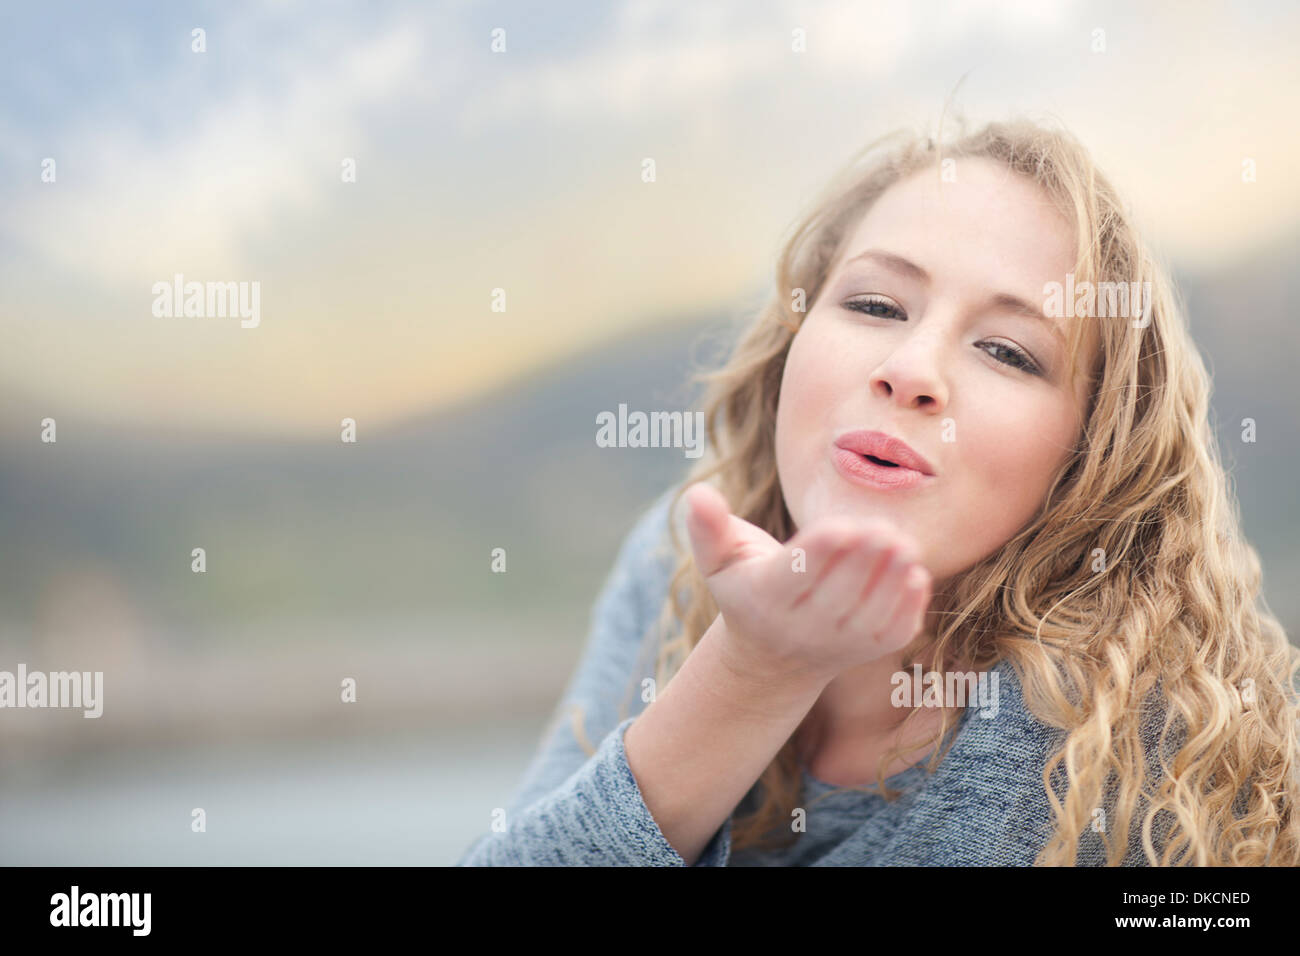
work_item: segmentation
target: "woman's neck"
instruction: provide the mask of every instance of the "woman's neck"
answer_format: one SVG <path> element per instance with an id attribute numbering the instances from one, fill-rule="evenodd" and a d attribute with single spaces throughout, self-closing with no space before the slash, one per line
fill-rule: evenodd
<path id="1" fill-rule="evenodd" d="M 921 703 L 911 699 L 908 706 L 899 706 L 894 703 L 900 673 L 909 684 L 913 679 L 913 665 L 920 664 L 924 672 L 937 668 L 934 631 L 922 632 L 908 647 L 887 656 L 839 673 L 825 688 L 796 733 L 801 754 L 813 755 L 833 747 L 841 748 L 846 744 L 868 747 L 887 741 Z M 914 724 L 925 725 L 925 735 L 934 735 L 930 724 L 940 720 L 942 710 L 947 710 L 955 716 L 961 712 L 961 707 L 932 708 L 933 720 L 918 719 Z"/>

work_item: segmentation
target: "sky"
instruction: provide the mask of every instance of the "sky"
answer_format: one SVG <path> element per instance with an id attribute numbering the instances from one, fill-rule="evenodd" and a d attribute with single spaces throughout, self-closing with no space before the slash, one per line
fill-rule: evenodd
<path id="1" fill-rule="evenodd" d="M 398 422 L 471 397 L 634 328 L 747 312 L 771 289 L 773 264 L 786 230 L 829 175 L 866 142 L 900 126 L 933 131 L 949 99 L 972 123 L 1018 115 L 1057 120 L 1081 138 L 1126 197 L 1157 250 L 1186 270 L 1224 269 L 1296 230 L 1300 216 L 1300 137 L 1293 122 L 1300 71 L 1292 46 L 1300 17 L 1297 4 L 959 2 L 955 3 L 637 2 L 620 3 L 34 4 L 9 11 L 0 56 L 0 398 L 27 413 L 133 426 L 297 436 L 336 432 L 344 416 L 372 425 Z M 188 281 L 259 283 L 260 322 L 246 329 L 237 318 L 154 315 L 154 285 L 180 274 Z M 1257 181 L 1242 182 L 1243 159 L 1255 161 Z M 642 181 L 645 159 L 655 161 L 655 181 Z M 344 161 L 355 161 L 355 182 L 344 182 Z"/>

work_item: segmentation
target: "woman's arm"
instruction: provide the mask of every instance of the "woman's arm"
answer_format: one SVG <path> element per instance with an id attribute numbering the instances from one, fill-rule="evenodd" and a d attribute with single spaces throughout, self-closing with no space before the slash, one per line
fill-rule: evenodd
<path id="1" fill-rule="evenodd" d="M 580 663 L 555 712 L 552 728 L 505 809 L 505 830 L 480 837 L 465 853 L 459 865 L 727 865 L 731 812 L 817 697 L 806 700 L 785 681 L 780 692 L 751 671 L 742 676 L 727 664 L 725 637 L 717 622 L 656 701 L 639 717 L 621 718 L 616 705 L 629 686 L 653 675 L 653 655 L 642 655 L 642 638 L 666 596 L 673 558 L 666 548 L 671 488 L 639 519 L 626 539 L 593 609 L 591 632 Z M 624 744 L 625 733 L 646 718 L 649 722 L 631 735 L 634 749 L 631 765 Z M 591 756 L 579 743 L 578 733 L 599 743 Z M 569 717 L 576 706 L 584 717 L 577 728 Z M 657 821 L 661 815 L 668 824 L 669 841 Z M 653 815 L 642 795 L 644 787 L 655 807 Z M 720 767 L 727 767 L 726 781 L 717 776 Z"/>
<path id="2" fill-rule="evenodd" d="M 726 865 L 730 851 L 730 815 L 819 696 L 823 685 L 808 686 L 735 670 L 720 616 L 653 704 L 641 716 L 626 719 L 603 740 L 598 752 L 559 788 L 523 810 L 512 811 L 507 832 L 479 839 L 460 865 Z"/>
<path id="3" fill-rule="evenodd" d="M 656 701 L 627 730 L 625 744 L 628 762 L 660 831 L 685 861 L 698 859 L 715 831 L 725 822 L 814 704 L 825 685 L 825 680 L 794 680 L 772 669 L 764 670 L 754 664 L 752 655 L 733 645 L 723 620 L 719 615 Z"/>

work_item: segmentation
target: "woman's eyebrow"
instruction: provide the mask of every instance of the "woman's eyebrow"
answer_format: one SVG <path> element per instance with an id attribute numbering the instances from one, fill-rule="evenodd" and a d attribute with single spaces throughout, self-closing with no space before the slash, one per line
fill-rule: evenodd
<path id="1" fill-rule="evenodd" d="M 921 266 L 897 254 L 877 249 L 868 249 L 851 258 L 844 263 L 845 267 L 859 260 L 872 260 L 885 267 L 927 284 L 930 282 L 930 275 Z M 1042 307 L 1037 307 L 1023 299 L 1008 292 L 999 292 L 990 297 L 988 301 L 989 306 L 1010 313 L 1044 321 L 1051 332 L 1057 339 L 1063 340 L 1064 336 L 1057 324 L 1046 315 Z"/>
<path id="2" fill-rule="evenodd" d="M 1036 307 L 1020 298 L 1008 293 L 997 293 L 989 301 L 993 307 L 1028 318 L 1042 320 L 1056 338 L 1063 341 L 1064 336 L 1057 323 L 1048 316 L 1042 307 Z"/>
<path id="3" fill-rule="evenodd" d="M 888 268 L 927 283 L 930 281 L 930 276 L 922 267 L 899 255 L 881 250 L 868 249 L 848 260 L 844 263 L 845 267 L 859 260 L 873 260 Z"/>

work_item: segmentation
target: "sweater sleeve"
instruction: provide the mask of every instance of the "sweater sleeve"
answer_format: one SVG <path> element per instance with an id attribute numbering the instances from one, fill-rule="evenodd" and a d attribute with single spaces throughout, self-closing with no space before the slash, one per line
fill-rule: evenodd
<path id="1" fill-rule="evenodd" d="M 642 514 L 626 538 L 593 606 L 585 649 L 521 782 L 505 809 L 503 827 L 478 838 L 466 851 L 457 866 L 685 866 L 685 862 L 664 836 L 644 801 L 624 751 L 624 734 L 642 709 L 641 680 L 654 675 L 654 646 L 649 638 L 667 589 L 672 567 L 667 531 L 672 488 L 668 489 Z M 695 866 L 725 866 L 730 854 L 730 817 L 705 847 Z M 598 741 L 591 755 L 578 741 L 579 732 L 585 740 Z"/>

